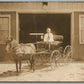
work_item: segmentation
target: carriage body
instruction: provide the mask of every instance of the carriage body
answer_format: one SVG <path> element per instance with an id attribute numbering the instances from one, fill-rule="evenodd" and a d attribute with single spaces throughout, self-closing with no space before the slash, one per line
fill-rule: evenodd
<path id="1" fill-rule="evenodd" d="M 64 50 L 63 41 L 63 36 L 61 35 L 54 35 L 54 42 L 48 43 L 42 41 L 36 42 L 35 47 L 36 45 L 36 54 L 35 55 L 36 63 L 40 64 L 39 63 L 43 64 L 44 62 L 44 64 L 47 63 L 49 65 L 53 66 L 52 63 L 58 65 L 55 63 L 58 63 L 56 62 L 60 60 L 61 63 L 62 61 L 62 63 L 68 60 L 68 58 L 67 53 L 71 52 L 71 48 L 69 45 L 65 47 L 65 48 Z M 69 49 L 70 51 L 68 51 Z M 69 59 L 71 59 L 70 57 Z M 71 56 L 71 53 L 70 54 Z"/>
<path id="2" fill-rule="evenodd" d="M 36 63 L 42 63 L 40 64 L 47 62 L 45 63 L 50 63 L 51 55 L 54 50 L 57 50 L 61 52 L 62 47 L 63 43 L 63 36 L 59 35 L 58 37 L 58 35 L 56 36 L 55 34 L 54 39 L 55 41 L 50 43 L 42 41 L 39 41 L 35 43 L 36 48 L 36 52 L 35 57 Z"/>

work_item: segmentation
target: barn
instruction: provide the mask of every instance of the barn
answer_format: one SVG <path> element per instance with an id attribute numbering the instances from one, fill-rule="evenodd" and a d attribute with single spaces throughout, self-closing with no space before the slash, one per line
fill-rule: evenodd
<path id="1" fill-rule="evenodd" d="M 7 54 L 5 50 L 6 37 L 11 36 L 15 39 L 20 43 L 35 42 L 40 39 L 36 39 L 35 36 L 32 36 L 32 37 L 28 34 L 33 32 L 36 33 L 41 33 L 45 32 L 46 28 L 49 27 L 51 28 L 54 34 L 59 35 L 63 35 L 64 37 L 64 44 L 67 45 L 71 45 L 72 49 L 72 55 L 73 59 L 84 59 L 84 25 L 84 2 L 76 2 L 72 1 L 74 2 L 0 2 L 0 60 L 7 60 L 8 58 Z"/>

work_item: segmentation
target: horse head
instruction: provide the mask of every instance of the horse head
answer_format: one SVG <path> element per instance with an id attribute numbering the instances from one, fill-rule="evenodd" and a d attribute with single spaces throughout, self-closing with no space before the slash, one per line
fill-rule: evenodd
<path id="1" fill-rule="evenodd" d="M 6 51 L 9 53 L 11 49 L 11 44 L 13 40 L 13 38 L 9 37 L 8 36 L 6 43 Z"/>

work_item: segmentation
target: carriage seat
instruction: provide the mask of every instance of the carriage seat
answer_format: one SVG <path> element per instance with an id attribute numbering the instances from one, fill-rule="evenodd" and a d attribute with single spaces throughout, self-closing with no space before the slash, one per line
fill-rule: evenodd
<path id="1" fill-rule="evenodd" d="M 56 47 L 61 46 L 61 45 L 63 42 L 63 35 L 54 35 L 53 38 L 54 38 L 54 42 L 51 42 L 51 46 L 54 50 L 54 46 L 56 49 Z M 49 45 L 43 41 L 39 41 L 38 43 L 37 41 L 37 51 L 40 51 L 38 50 L 43 51 L 47 49 L 44 47 Z"/>
<path id="2" fill-rule="evenodd" d="M 63 35 L 55 35 L 53 36 L 54 40 L 55 41 L 63 41 L 64 38 Z"/>

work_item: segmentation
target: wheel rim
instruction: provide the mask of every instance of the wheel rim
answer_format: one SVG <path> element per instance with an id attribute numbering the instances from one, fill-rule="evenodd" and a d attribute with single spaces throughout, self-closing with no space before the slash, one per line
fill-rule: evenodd
<path id="1" fill-rule="evenodd" d="M 64 54 L 65 58 L 64 59 L 64 63 L 68 64 L 69 63 L 71 62 L 72 58 L 71 59 L 72 54 L 71 47 L 70 45 L 67 45 L 64 50 Z"/>
<path id="2" fill-rule="evenodd" d="M 55 69 L 58 65 L 57 61 L 58 61 L 61 56 L 61 54 L 58 50 L 54 50 L 51 54 L 50 61 L 52 70 L 53 69 Z"/>

